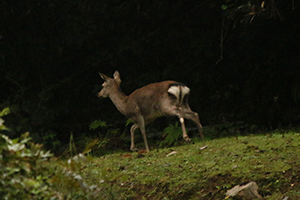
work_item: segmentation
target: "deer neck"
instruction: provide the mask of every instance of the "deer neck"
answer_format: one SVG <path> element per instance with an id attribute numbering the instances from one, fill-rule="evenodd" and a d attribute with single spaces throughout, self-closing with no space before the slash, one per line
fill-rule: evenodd
<path id="1" fill-rule="evenodd" d="M 116 88 L 118 89 L 115 89 L 115 91 L 110 93 L 109 97 L 116 107 L 121 113 L 125 115 L 126 104 L 126 100 L 128 96 L 127 96 L 122 92 L 120 88 Z"/>

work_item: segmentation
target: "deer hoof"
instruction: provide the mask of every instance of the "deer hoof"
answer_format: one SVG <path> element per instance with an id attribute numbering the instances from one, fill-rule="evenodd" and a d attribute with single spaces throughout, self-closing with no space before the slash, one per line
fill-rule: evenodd
<path id="1" fill-rule="evenodd" d="M 187 142 L 191 142 L 191 139 L 187 136 L 183 138 L 185 139 L 184 140 Z"/>
<path id="2" fill-rule="evenodd" d="M 131 148 L 130 150 L 134 152 L 137 152 L 139 150 L 136 148 Z"/>

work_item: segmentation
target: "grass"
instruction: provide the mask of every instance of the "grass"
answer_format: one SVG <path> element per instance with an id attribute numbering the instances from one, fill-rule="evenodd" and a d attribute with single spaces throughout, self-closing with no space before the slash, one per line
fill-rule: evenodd
<path id="1" fill-rule="evenodd" d="M 254 181 L 259 185 L 259 193 L 266 199 L 282 199 L 285 197 L 290 197 L 287 199 L 300 199 L 300 164 L 299 160 L 300 150 L 300 134 L 295 132 L 289 133 L 274 133 L 263 135 L 257 135 L 216 139 L 208 141 L 203 141 L 192 144 L 171 148 L 161 148 L 144 154 L 134 153 L 121 153 L 107 155 L 103 157 L 93 158 L 81 167 L 81 175 L 87 184 L 96 186 L 102 199 L 173 199 L 179 200 L 184 199 L 206 200 L 213 199 L 225 199 L 226 195 L 226 191 L 239 184 Z M 167 156 L 172 151 L 174 154 Z"/>

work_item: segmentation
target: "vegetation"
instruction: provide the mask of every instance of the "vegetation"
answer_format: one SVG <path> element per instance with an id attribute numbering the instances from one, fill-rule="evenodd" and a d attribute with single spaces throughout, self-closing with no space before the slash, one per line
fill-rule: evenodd
<path id="1" fill-rule="evenodd" d="M 224 199 L 226 191 L 239 184 L 252 181 L 256 181 L 259 186 L 259 193 L 266 199 L 279 199 L 285 196 L 295 199 L 300 197 L 299 188 L 300 165 L 297 161 L 299 153 L 299 133 L 292 132 L 288 133 L 283 133 L 275 132 L 264 135 L 254 136 L 247 136 L 232 138 L 225 138 L 191 144 L 179 147 L 167 149 L 160 149 L 149 153 L 142 156 L 138 153 L 129 154 L 125 153 L 108 155 L 101 158 L 94 158 L 92 163 L 82 170 L 84 175 L 91 183 L 98 183 L 100 188 L 106 182 L 106 189 L 111 191 L 111 197 L 118 199 L 220 199 Z M 111 178 L 107 181 L 107 176 Z"/>
<path id="2" fill-rule="evenodd" d="M 100 157 L 91 157 L 81 153 L 67 160 L 58 160 L 50 154 L 41 150 L 41 146 L 30 142 L 30 138 L 25 134 L 18 140 L 11 140 L 5 136 L 1 135 L 1 143 L 0 150 L 2 155 L 0 160 L 1 174 L 0 193 L 3 199 L 12 199 L 16 198 L 29 199 L 204 199 L 225 199 L 226 191 L 239 184 L 255 181 L 259 186 L 259 193 L 266 199 L 276 200 L 285 198 L 292 199 L 300 198 L 299 190 L 300 166 L 298 162 L 300 138 L 299 132 L 276 132 L 260 135 L 253 135 L 218 139 L 199 142 L 171 148 L 162 148 L 146 154 L 142 151 L 134 153 L 119 153 L 111 154 Z M 88 147 L 83 153 L 90 152 Z"/>
<path id="3" fill-rule="evenodd" d="M 170 148 L 160 148 L 145 154 L 144 150 L 134 153 L 118 153 L 110 154 L 100 157 L 89 157 L 94 146 L 100 145 L 96 139 L 84 149 L 82 153 L 78 153 L 67 160 L 54 157 L 51 153 L 42 150 L 42 145 L 33 143 L 27 132 L 19 138 L 13 140 L 4 135 L 0 134 L 0 194 L 3 199 L 13 199 L 17 198 L 28 199 L 204 199 L 221 199 L 225 198 L 226 191 L 239 184 L 252 181 L 258 182 L 259 192 L 265 199 L 280 199 L 284 198 L 295 199 L 300 198 L 299 190 L 300 166 L 298 161 L 300 138 L 300 133 L 296 131 L 289 132 L 281 131 L 276 131 L 261 135 L 236 136 L 198 142 Z M 92 123 L 91 128 L 96 128 L 100 126 L 107 126 L 102 121 Z M 74 143 L 70 141 L 70 156 L 76 151 Z M 166 128 L 166 133 L 170 134 L 170 130 L 178 130 L 177 125 Z M 0 114 L 5 115 L 10 111 L 5 108 Z M 170 144 L 170 137 L 165 144 Z M 173 142 L 177 142 L 176 137 Z"/>
<path id="4" fill-rule="evenodd" d="M 47 183 L 50 177 L 49 170 L 50 165 L 47 165 L 47 159 L 53 156 L 48 152 L 41 150 L 41 145 L 30 143 L 30 138 L 28 138 L 28 133 L 25 134 L 19 139 L 10 140 L 7 136 L 1 134 L 0 137 L 0 166 L 1 170 L 0 174 L 1 178 L 0 187 L 0 191 L 1 199 L 9 200 L 12 199 L 39 199 L 43 198 L 50 199 L 52 195 L 49 187 Z"/>

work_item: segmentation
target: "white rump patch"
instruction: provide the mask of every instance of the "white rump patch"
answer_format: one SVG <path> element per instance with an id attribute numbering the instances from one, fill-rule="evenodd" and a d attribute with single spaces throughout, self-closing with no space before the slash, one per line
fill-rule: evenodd
<path id="1" fill-rule="evenodd" d="M 181 96 L 184 96 L 188 94 L 189 94 L 190 90 L 187 86 L 181 86 L 181 90 L 183 95 Z"/>
<path id="2" fill-rule="evenodd" d="M 168 94 L 169 93 L 173 95 L 180 101 L 182 101 L 183 97 L 188 94 L 189 94 L 190 90 L 187 86 L 178 85 L 174 86 L 175 85 L 171 86 L 168 90 Z"/>
<path id="3" fill-rule="evenodd" d="M 173 95 L 178 99 L 181 97 L 179 97 L 180 95 L 180 86 L 172 86 L 168 89 L 168 93 L 172 94 Z"/>

